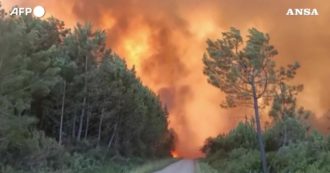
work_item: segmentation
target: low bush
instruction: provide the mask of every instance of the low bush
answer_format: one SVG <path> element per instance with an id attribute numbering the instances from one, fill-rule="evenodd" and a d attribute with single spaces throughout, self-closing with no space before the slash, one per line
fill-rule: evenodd
<path id="1" fill-rule="evenodd" d="M 263 134 L 265 140 L 268 165 L 271 173 L 307 173 L 312 172 L 321 173 L 330 172 L 330 143 L 330 137 L 325 138 L 324 136 L 315 131 L 308 131 L 306 127 L 298 120 L 293 118 L 289 118 L 285 120 L 276 122 L 269 128 Z M 216 169 L 221 173 L 261 173 L 261 168 L 260 157 L 256 142 L 256 137 L 253 130 L 253 126 L 248 123 L 241 123 L 233 130 L 225 135 L 221 135 L 213 139 L 209 139 L 203 149 L 207 156 L 205 160 L 210 165 Z"/>

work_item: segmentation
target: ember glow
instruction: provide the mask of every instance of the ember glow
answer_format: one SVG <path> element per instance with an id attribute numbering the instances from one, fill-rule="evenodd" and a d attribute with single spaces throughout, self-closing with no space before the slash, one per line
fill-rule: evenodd
<path id="1" fill-rule="evenodd" d="M 244 33 L 249 27 L 255 27 L 270 34 L 273 43 L 280 53 L 278 58 L 279 63 L 289 63 L 296 60 L 300 62 L 302 67 L 297 77 L 297 82 L 305 84 L 305 90 L 301 95 L 300 104 L 316 113 L 316 120 L 326 114 L 330 108 L 329 77 L 330 79 L 329 57 L 330 33 L 328 32 L 330 17 L 329 3 L 325 1 L 302 0 L 298 1 L 274 0 L 265 1 L 251 0 L 235 0 L 231 1 L 221 0 L 163 0 L 98 0 L 94 1 L 86 0 L 12 0 L 3 2 L 7 8 L 15 4 L 36 6 L 40 5 L 44 6 L 47 12 L 46 16 L 54 16 L 65 21 L 67 25 L 71 27 L 77 22 L 92 22 L 94 26 L 107 30 L 108 44 L 114 51 L 127 60 L 129 66 L 135 66 L 138 74 L 146 85 L 150 87 L 159 94 L 163 102 L 169 107 L 170 117 L 170 125 L 175 131 L 178 137 L 176 144 L 176 155 L 187 157 L 196 157 L 201 156 L 199 149 L 207 137 L 216 135 L 221 132 L 225 133 L 236 125 L 238 121 L 252 113 L 241 109 L 229 110 L 220 109 L 219 104 L 223 98 L 222 93 L 207 83 L 206 78 L 202 73 L 203 65 L 201 60 L 206 46 L 205 42 L 207 38 L 215 39 L 219 37 L 221 32 L 232 26 L 239 28 Z M 320 15 L 315 17 L 291 16 L 284 15 L 289 7 L 302 7 L 302 3 L 307 6 L 319 9 Z"/>

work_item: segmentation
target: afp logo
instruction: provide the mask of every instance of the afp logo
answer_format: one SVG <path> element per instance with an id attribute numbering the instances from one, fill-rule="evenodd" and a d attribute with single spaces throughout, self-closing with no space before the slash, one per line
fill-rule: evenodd
<path id="1" fill-rule="evenodd" d="M 46 12 L 44 8 L 41 6 L 37 6 L 33 8 L 34 9 L 28 7 L 24 8 L 25 7 L 13 7 L 11 11 L 10 12 L 10 16 L 17 16 L 28 15 L 34 13 L 32 14 L 36 17 L 42 17 L 44 16 Z"/>

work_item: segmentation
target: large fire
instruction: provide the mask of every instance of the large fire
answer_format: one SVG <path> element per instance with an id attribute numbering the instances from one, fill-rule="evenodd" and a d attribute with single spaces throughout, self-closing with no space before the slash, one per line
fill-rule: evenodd
<path id="1" fill-rule="evenodd" d="M 138 74 L 146 85 L 150 86 L 153 90 L 159 94 L 163 102 L 169 108 L 170 116 L 170 127 L 174 129 L 177 134 L 176 149 L 171 155 L 175 156 L 194 157 L 201 156 L 199 149 L 207 138 L 229 130 L 240 120 L 251 113 L 240 109 L 232 110 L 222 110 L 219 106 L 223 96 L 219 91 L 208 84 L 202 72 L 203 66 L 201 60 L 205 47 L 205 41 L 209 38 L 215 39 L 220 36 L 220 32 L 232 26 L 238 27 L 243 31 L 253 26 L 270 33 L 273 42 L 280 52 L 279 63 L 287 63 L 296 60 L 300 61 L 303 67 L 298 76 L 297 81 L 305 84 L 305 90 L 300 99 L 300 103 L 315 112 L 317 117 L 321 117 L 330 107 L 329 79 L 330 75 L 330 62 L 328 46 L 330 43 L 328 30 L 329 26 L 330 11 L 327 7 L 326 1 L 304 1 L 305 5 L 320 9 L 321 15 L 317 17 L 288 17 L 283 14 L 289 8 L 293 6 L 301 6 L 298 1 L 279 1 L 237 0 L 233 1 L 219 0 L 184 0 L 180 1 L 174 0 L 159 1 L 155 0 L 97 0 L 92 2 L 88 0 L 11 0 L 2 2 L 8 8 L 12 5 L 17 4 L 34 6 L 43 5 L 47 11 L 48 16 L 53 15 L 65 21 L 69 26 L 73 26 L 75 22 L 92 22 L 95 26 L 107 30 L 108 44 L 116 52 L 127 60 L 129 66 L 135 65 Z M 297 30 L 297 26 L 304 29 Z M 246 8 L 238 8 L 242 6 Z"/>

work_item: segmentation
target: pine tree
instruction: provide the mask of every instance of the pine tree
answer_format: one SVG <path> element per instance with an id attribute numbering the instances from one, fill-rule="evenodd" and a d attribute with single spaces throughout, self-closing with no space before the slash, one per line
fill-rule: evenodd
<path id="1" fill-rule="evenodd" d="M 280 83 L 273 99 L 271 109 L 269 113 L 270 116 L 276 121 L 283 121 L 288 118 L 305 119 L 307 119 L 311 113 L 310 111 L 306 110 L 302 107 L 298 107 L 297 104 L 297 96 L 303 89 L 303 85 L 289 85 L 285 83 Z"/>
<path id="2" fill-rule="evenodd" d="M 261 32 L 254 28 L 249 30 L 248 39 L 245 44 L 239 30 L 231 27 L 230 31 L 222 33 L 222 38 L 215 41 L 207 40 L 207 52 L 204 56 L 203 61 L 205 66 L 204 73 L 208 78 L 208 82 L 218 88 L 226 94 L 226 101 L 221 105 L 226 108 L 241 106 L 252 106 L 255 113 L 256 128 L 263 173 L 268 173 L 268 171 L 266 156 L 260 120 L 260 106 L 259 102 L 262 101 L 267 104 L 271 98 L 273 98 L 277 87 L 280 83 L 294 77 L 296 69 L 300 66 L 296 63 L 285 68 L 276 68 L 275 62 L 273 59 L 278 53 L 276 49 L 269 43 L 269 35 Z"/>

